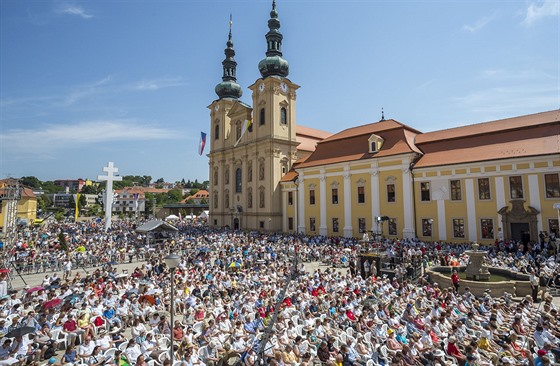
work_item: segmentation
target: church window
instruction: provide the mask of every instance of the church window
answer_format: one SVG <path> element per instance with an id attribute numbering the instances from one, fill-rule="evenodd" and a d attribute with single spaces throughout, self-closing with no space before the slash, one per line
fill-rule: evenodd
<path id="1" fill-rule="evenodd" d="M 294 192 L 290 191 L 288 193 L 288 205 L 293 205 L 293 193 Z"/>
<path id="2" fill-rule="evenodd" d="M 213 195 L 213 205 L 216 210 L 218 207 L 218 194 L 216 190 Z"/>
<path id="3" fill-rule="evenodd" d="M 366 231 L 366 219 L 364 218 L 358 218 L 358 224 L 359 232 L 361 233 L 365 233 Z"/>
<path id="4" fill-rule="evenodd" d="M 309 194 L 309 204 L 311 205 L 315 205 L 315 189 L 310 189 Z"/>
<path id="5" fill-rule="evenodd" d="M 287 111 L 285 107 L 281 107 L 280 112 L 280 123 L 283 125 L 287 125 L 288 121 L 287 120 Z"/>
<path id="6" fill-rule="evenodd" d="M 358 192 L 358 203 L 365 203 L 365 187 L 363 186 L 359 186 L 358 189 L 357 194 Z"/>
<path id="7" fill-rule="evenodd" d="M 248 163 L 248 167 L 247 178 L 248 182 L 252 182 L 252 161 L 249 161 Z"/>
<path id="8" fill-rule="evenodd" d="M 226 191 L 225 193 L 224 204 L 225 208 L 229 208 L 229 191 Z"/>
<path id="9" fill-rule="evenodd" d="M 311 232 L 315 232 L 316 230 L 315 218 L 314 217 L 310 217 L 310 230 Z"/>
<path id="10" fill-rule="evenodd" d="M 338 188 L 332 188 L 331 191 L 332 200 L 332 204 L 338 204 Z"/>
<path id="11" fill-rule="evenodd" d="M 524 198 L 523 189 L 522 176 L 511 176 L 510 178 L 509 176 L 510 190 L 510 195 L 511 199 L 520 199 Z"/>
<path id="12" fill-rule="evenodd" d="M 481 219 L 481 235 L 482 239 L 494 239 L 494 230 L 493 219 Z"/>
<path id="13" fill-rule="evenodd" d="M 452 220 L 453 228 L 453 236 L 456 238 L 463 238 L 465 237 L 464 230 L 464 219 L 460 218 L 458 218 Z"/>
<path id="14" fill-rule="evenodd" d="M 215 140 L 219 139 L 219 135 L 220 131 L 219 124 L 216 124 L 215 127 L 214 132 L 214 136 Z"/>
<path id="15" fill-rule="evenodd" d="M 490 180 L 489 178 L 479 178 L 478 181 L 478 190 L 479 200 L 489 200 L 491 199 Z"/>
<path id="16" fill-rule="evenodd" d="M 451 180 L 450 182 L 450 186 L 451 190 L 450 195 L 451 200 L 456 201 L 460 201 L 462 198 L 461 181 L 459 180 Z"/>
<path id="17" fill-rule="evenodd" d="M 432 237 L 433 223 L 433 219 L 423 219 L 421 220 L 422 226 L 422 235 L 425 237 Z"/>
<path id="18" fill-rule="evenodd" d="M 387 202 L 396 202 L 396 195 L 395 188 L 395 184 L 391 183 L 392 184 L 387 184 Z"/>
<path id="19" fill-rule="evenodd" d="M 388 232 L 390 236 L 396 236 L 398 233 L 397 223 L 397 219 L 395 218 L 389 218 L 388 225 Z"/>
<path id="20" fill-rule="evenodd" d="M 263 108 L 261 108 L 259 114 L 260 112 L 259 119 L 259 125 L 264 125 L 265 123 L 265 109 Z"/>
<path id="21" fill-rule="evenodd" d="M 214 185 L 217 185 L 218 183 L 218 169 L 215 169 L 214 172 Z"/>
<path id="22" fill-rule="evenodd" d="M 238 168 L 237 167 L 235 175 L 236 174 L 235 180 L 236 179 L 235 183 L 236 193 L 241 193 L 242 191 L 242 172 L 241 168 Z"/>
<path id="23" fill-rule="evenodd" d="M 421 197 L 421 201 L 424 202 L 428 202 L 431 200 L 430 187 L 430 182 L 422 182 L 420 183 Z"/>
<path id="24" fill-rule="evenodd" d="M 339 231 L 339 223 L 338 218 L 332 218 L 332 231 L 336 233 L 340 232 Z"/>
<path id="25" fill-rule="evenodd" d="M 551 174 L 546 174 L 544 175 L 546 195 L 546 198 L 559 198 L 560 196 L 560 182 L 559 175 L 558 173 L 555 173 Z"/>
<path id="26" fill-rule="evenodd" d="M 224 175 L 224 184 L 229 184 L 229 167 L 226 167 L 226 169 Z"/>

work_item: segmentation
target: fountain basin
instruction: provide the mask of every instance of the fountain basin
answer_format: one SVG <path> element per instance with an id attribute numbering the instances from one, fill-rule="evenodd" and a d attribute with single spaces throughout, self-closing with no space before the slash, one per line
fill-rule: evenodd
<path id="1" fill-rule="evenodd" d="M 492 297 L 497 297 L 502 296 L 506 292 L 518 297 L 523 297 L 527 295 L 531 295 L 531 288 L 529 280 L 529 275 L 502 268 L 488 267 L 489 277 L 487 281 L 477 281 L 468 279 L 460 279 L 460 284 L 459 293 L 464 292 L 465 287 L 469 287 L 472 293 L 478 297 L 483 296 L 486 289 L 490 289 Z M 440 288 L 448 287 L 452 287 L 452 283 L 450 277 L 453 269 L 457 269 L 461 278 L 464 276 L 466 266 L 457 267 L 445 266 L 436 266 L 429 268 L 426 272 L 430 277 L 430 282 L 438 282 Z"/>

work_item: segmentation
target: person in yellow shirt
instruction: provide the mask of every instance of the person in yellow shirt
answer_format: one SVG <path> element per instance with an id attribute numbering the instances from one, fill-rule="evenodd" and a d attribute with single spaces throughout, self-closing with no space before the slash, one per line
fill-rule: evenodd
<path id="1" fill-rule="evenodd" d="M 287 365 L 292 365 L 294 366 L 298 364 L 296 356 L 294 352 L 293 351 L 292 346 L 288 345 L 287 344 L 284 351 L 282 354 L 282 359 L 286 366 Z"/>

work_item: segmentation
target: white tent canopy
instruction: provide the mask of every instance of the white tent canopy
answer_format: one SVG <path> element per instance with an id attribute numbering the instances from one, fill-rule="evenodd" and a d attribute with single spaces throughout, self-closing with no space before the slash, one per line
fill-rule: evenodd
<path id="1" fill-rule="evenodd" d="M 177 216 L 172 214 L 172 215 L 167 216 L 165 219 L 166 221 L 169 220 L 177 220 L 180 218 Z"/>
<path id="2" fill-rule="evenodd" d="M 206 210 L 202 212 L 199 216 L 201 218 L 207 219 L 209 215 L 209 210 Z"/>

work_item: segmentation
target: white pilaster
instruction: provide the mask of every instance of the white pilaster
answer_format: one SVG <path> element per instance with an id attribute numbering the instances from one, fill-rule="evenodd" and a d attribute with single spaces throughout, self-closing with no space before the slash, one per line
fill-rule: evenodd
<path id="1" fill-rule="evenodd" d="M 535 173 L 528 176 L 529 196 L 529 205 L 539 211 L 539 213 L 537 216 L 537 229 L 539 234 L 543 230 L 542 217 L 540 204 L 541 204 L 540 192 L 539 187 L 538 177 Z"/>
<path id="2" fill-rule="evenodd" d="M 496 210 L 498 211 L 502 209 L 506 204 L 505 198 L 504 183 L 503 177 L 494 177 L 495 185 L 495 190 L 494 188 L 496 199 Z M 503 241 L 504 230 L 501 215 L 499 215 L 498 220 L 498 238 Z"/>
<path id="3" fill-rule="evenodd" d="M 287 193 L 288 192 L 284 191 L 282 193 L 282 214 L 283 212 L 282 219 L 282 224 L 283 232 L 288 232 L 287 221 Z"/>
<path id="4" fill-rule="evenodd" d="M 345 166 L 343 175 L 344 179 L 344 227 L 343 229 L 344 237 L 353 237 L 352 226 L 352 213 L 351 184 L 351 174 L 349 168 Z"/>
<path id="5" fill-rule="evenodd" d="M 375 219 L 376 217 L 380 216 L 380 201 L 379 178 L 379 171 L 377 167 L 372 165 L 372 169 L 370 174 L 371 176 L 371 181 L 370 188 L 372 196 L 371 205 L 371 231 L 375 232 L 378 234 L 377 230 L 378 226 Z"/>
<path id="6" fill-rule="evenodd" d="M 438 230 L 438 237 L 439 241 L 443 241 L 447 240 L 446 228 L 447 222 L 446 218 L 445 201 L 443 198 L 437 200 L 437 214 L 438 220 L 437 224 Z"/>
<path id="7" fill-rule="evenodd" d="M 319 234 L 325 236 L 328 234 L 327 227 L 327 212 L 326 205 L 327 207 L 326 200 L 326 178 L 323 171 L 319 178 L 320 184 L 319 188 L 320 190 L 319 196 L 320 210 L 320 219 Z"/>
<path id="8" fill-rule="evenodd" d="M 298 211 L 298 226 L 297 233 L 306 233 L 305 218 L 305 182 L 303 173 L 299 173 L 299 178 L 298 176 L 299 183 L 297 187 L 297 203 L 299 208 Z"/>
<path id="9" fill-rule="evenodd" d="M 404 219 L 403 238 L 415 238 L 414 223 L 414 217 L 412 188 L 412 182 L 410 170 L 408 165 L 403 165 L 402 168 L 403 201 Z"/>
<path id="10" fill-rule="evenodd" d="M 475 201 L 474 184 L 473 179 L 465 179 L 465 196 L 467 211 L 467 219 L 468 235 L 469 241 L 473 242 L 477 241 L 477 227 L 476 212 Z"/>

